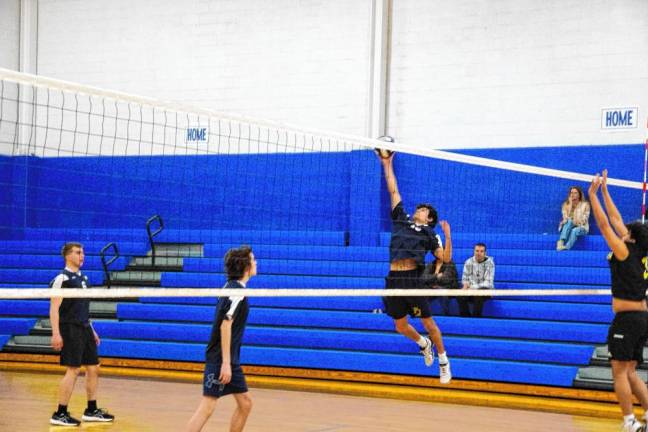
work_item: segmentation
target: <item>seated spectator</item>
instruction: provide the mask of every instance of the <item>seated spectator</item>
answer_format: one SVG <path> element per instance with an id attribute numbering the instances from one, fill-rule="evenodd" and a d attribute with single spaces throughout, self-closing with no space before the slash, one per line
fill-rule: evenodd
<path id="1" fill-rule="evenodd" d="M 423 273 L 422 278 L 425 288 L 440 289 L 458 289 L 459 287 L 457 270 L 454 262 L 452 261 L 444 264 L 443 260 L 435 259 L 435 261 L 429 263 Z M 446 297 L 434 296 L 429 298 L 430 302 L 438 300 L 445 315 L 450 315 L 450 303 L 451 297 Z"/>
<path id="2" fill-rule="evenodd" d="M 590 204 L 584 199 L 584 195 L 581 188 L 573 185 L 569 190 L 568 196 L 562 205 L 562 219 L 559 225 L 560 239 L 558 240 L 556 249 L 559 251 L 571 249 L 578 237 L 587 234 L 589 230 L 589 226 L 588 222 L 590 213 Z"/>
<path id="3" fill-rule="evenodd" d="M 477 243 L 474 247 L 474 256 L 466 260 L 463 268 L 462 281 L 463 289 L 494 289 L 494 284 L 495 265 L 492 257 L 486 256 L 486 245 L 483 243 Z M 458 300 L 461 316 L 467 316 L 481 317 L 484 302 L 490 298 L 485 296 L 471 296 L 473 297 L 459 296 Z M 473 303 L 473 310 L 471 315 L 469 303 Z"/>

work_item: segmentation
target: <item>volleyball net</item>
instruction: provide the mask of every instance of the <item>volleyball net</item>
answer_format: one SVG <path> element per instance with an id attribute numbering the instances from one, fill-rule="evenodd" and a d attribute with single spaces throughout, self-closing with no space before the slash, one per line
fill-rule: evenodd
<path id="1" fill-rule="evenodd" d="M 380 162 L 373 151 L 375 147 L 395 149 L 394 167 L 404 206 L 411 213 L 419 202 L 433 203 L 441 218 L 450 222 L 453 231 L 454 259 L 459 270 L 476 242 L 485 242 L 497 265 L 495 286 L 513 296 L 516 289 L 554 290 L 549 295 L 582 293 L 597 294 L 609 287 L 602 238 L 589 236 L 578 251 L 560 257 L 555 250 L 561 205 L 572 185 L 586 189 L 594 172 L 573 172 L 539 163 L 530 165 L 458 152 L 441 151 L 442 144 L 431 142 L 429 148 L 415 148 L 396 139 L 393 143 L 225 114 L 175 103 L 0 69 L 0 157 L 2 197 L 0 204 L 0 282 L 0 295 L 9 297 L 13 288 L 43 288 L 63 264 L 57 253 L 64 241 L 84 242 L 87 257 L 84 269 L 95 285 L 103 285 L 110 276 L 124 287 L 163 287 L 156 295 L 172 295 L 168 288 L 211 288 L 225 283 L 222 258 L 229 247 L 251 244 L 259 263 L 259 276 L 252 280 L 250 287 L 269 290 L 296 289 L 290 295 L 311 295 L 313 288 L 320 295 L 365 295 L 358 291 L 382 288 L 389 266 L 390 203 Z M 640 147 L 636 171 L 610 172 L 609 186 L 622 214 L 640 218 L 642 151 Z M 118 259 L 106 272 L 99 253 L 112 242 Z M 122 289 L 112 289 L 110 297 L 137 295 Z M 52 292 L 33 290 L 30 295 L 48 297 Z M 439 290 L 427 290 L 425 295 L 443 295 Z M 183 295 L 216 295 L 210 291 Z M 249 296 L 260 295 L 261 290 L 251 290 Z"/>

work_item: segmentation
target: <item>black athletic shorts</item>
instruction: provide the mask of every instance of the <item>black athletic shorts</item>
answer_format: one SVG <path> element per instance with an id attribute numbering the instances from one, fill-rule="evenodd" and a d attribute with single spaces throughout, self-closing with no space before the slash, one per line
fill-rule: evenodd
<path id="1" fill-rule="evenodd" d="M 83 365 L 98 365 L 99 361 L 97 351 L 97 347 L 92 328 L 93 327 L 68 323 L 60 323 L 59 327 L 63 341 L 63 347 L 60 354 L 60 364 L 65 366 L 76 367 Z"/>
<path id="2" fill-rule="evenodd" d="M 620 312 L 616 314 L 612 323 L 609 328 L 607 340 L 611 360 L 626 361 L 636 360 L 639 365 L 643 362 L 643 349 L 648 337 L 648 312 L 640 311 L 630 311 L 626 312 Z"/>
<path id="3" fill-rule="evenodd" d="M 231 381 L 227 384 L 220 383 L 219 379 L 221 368 L 221 363 L 206 363 L 204 372 L 203 389 L 203 395 L 218 398 L 229 394 L 240 393 L 244 393 L 248 391 L 248 389 L 243 371 L 240 365 L 231 365 L 232 373 Z"/>
<path id="4" fill-rule="evenodd" d="M 399 319 L 404 317 L 408 314 L 413 317 L 427 318 L 432 316 L 429 302 L 426 297 L 401 297 L 391 296 L 382 298 L 387 314 L 394 319 Z M 386 289 L 419 289 L 424 288 L 421 278 L 421 271 L 417 270 L 410 270 L 408 271 L 390 271 L 386 279 Z"/>

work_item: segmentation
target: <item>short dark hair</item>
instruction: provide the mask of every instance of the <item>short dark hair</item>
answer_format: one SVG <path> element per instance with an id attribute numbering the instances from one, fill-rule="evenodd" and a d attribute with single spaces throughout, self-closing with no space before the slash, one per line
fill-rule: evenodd
<path id="1" fill-rule="evenodd" d="M 83 245 L 81 243 L 75 242 L 66 242 L 63 246 L 61 250 L 61 255 L 64 257 L 71 253 L 72 249 L 76 247 L 82 249 L 83 249 Z"/>
<path id="2" fill-rule="evenodd" d="M 487 247 L 486 244 L 482 242 L 479 242 L 474 245 L 474 249 L 476 247 L 483 247 L 486 251 Z"/>
<path id="3" fill-rule="evenodd" d="M 436 225 L 438 220 L 438 214 L 436 210 L 431 204 L 427 203 L 420 203 L 416 206 L 416 210 L 421 209 L 419 208 L 424 208 L 428 209 L 429 212 L 428 217 L 428 225 L 432 227 L 433 229 Z"/>
<path id="4" fill-rule="evenodd" d="M 644 224 L 640 221 L 636 221 L 625 225 L 628 230 L 631 238 L 635 240 L 636 244 L 641 251 L 642 255 L 646 255 L 648 252 L 648 226 Z"/>
<path id="5" fill-rule="evenodd" d="M 246 245 L 243 245 L 238 248 L 233 248 L 229 249 L 224 258 L 224 266 L 229 280 L 237 280 L 242 278 L 245 272 L 251 265 L 252 260 L 251 256 L 252 250 L 250 246 Z"/>

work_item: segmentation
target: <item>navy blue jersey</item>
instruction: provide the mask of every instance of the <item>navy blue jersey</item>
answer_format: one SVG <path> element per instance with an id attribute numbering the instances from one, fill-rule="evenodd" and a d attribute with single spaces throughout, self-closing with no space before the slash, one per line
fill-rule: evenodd
<path id="1" fill-rule="evenodd" d="M 629 251 L 628 257 L 624 261 L 619 261 L 612 252 L 608 255 L 608 259 L 611 273 L 612 287 L 612 296 L 615 298 L 638 301 L 646 299 L 646 257 L 642 255 L 638 247 L 633 243 L 625 243 Z"/>
<path id="2" fill-rule="evenodd" d="M 415 259 L 418 265 L 424 265 L 424 259 L 428 250 L 433 252 L 440 247 L 440 240 L 433 229 L 427 225 L 419 225 L 413 222 L 405 211 L 401 202 L 394 207 L 391 214 L 392 222 L 392 229 L 390 245 L 390 262 L 403 259 L 411 258 Z"/>
<path id="3" fill-rule="evenodd" d="M 59 308 L 59 323 L 68 323 L 84 325 L 89 325 L 89 308 L 90 300 L 87 298 L 64 298 Z M 87 276 L 83 275 L 80 271 L 75 273 L 66 268 L 50 283 L 50 287 L 58 289 L 65 288 L 80 288 L 84 289 L 90 287 Z"/>
<path id="4" fill-rule="evenodd" d="M 240 350 L 249 311 L 249 305 L 246 297 L 220 297 L 216 307 L 215 316 L 210 339 L 207 349 L 206 359 L 208 363 L 222 363 L 221 340 L 220 328 L 223 320 L 233 320 L 230 349 L 230 361 L 231 365 L 240 365 Z M 229 280 L 223 288 L 245 288 L 240 282 L 233 280 Z"/>

